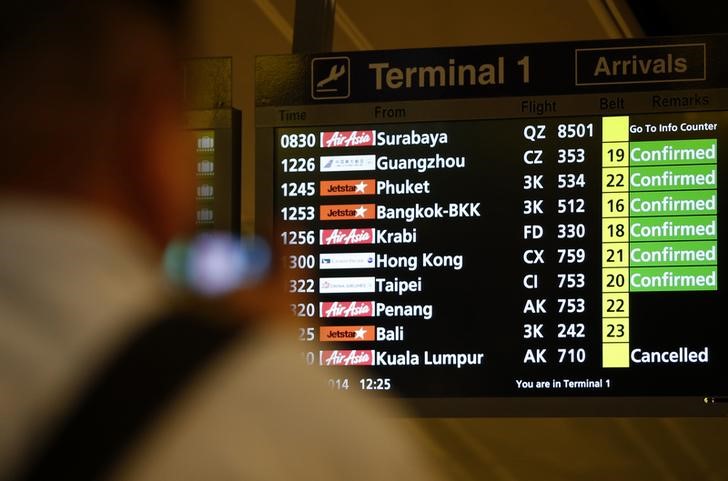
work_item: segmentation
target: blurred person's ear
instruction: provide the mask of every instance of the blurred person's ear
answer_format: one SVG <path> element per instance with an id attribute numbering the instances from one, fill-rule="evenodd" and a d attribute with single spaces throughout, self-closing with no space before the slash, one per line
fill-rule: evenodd
<path id="1" fill-rule="evenodd" d="M 136 219 L 161 247 L 174 237 L 190 233 L 194 228 L 195 206 L 194 147 L 191 134 L 184 129 L 184 115 L 180 90 L 181 79 L 166 50 L 161 48 L 155 53 L 148 44 L 143 55 L 150 55 L 146 65 L 153 67 L 149 71 L 137 77 L 124 99 L 123 112 L 115 144 L 119 146 L 118 162 L 122 163 L 127 174 L 129 202 L 134 209 Z"/>
<path id="2" fill-rule="evenodd" d="M 164 244 L 176 236 L 189 233 L 194 229 L 195 200 L 194 155 L 192 136 L 184 130 L 175 107 L 169 105 L 168 101 L 151 99 L 142 109 L 145 114 L 144 118 L 134 129 L 138 138 L 136 159 L 131 160 L 139 165 L 137 178 L 142 204 L 137 207 L 142 209 L 139 219 L 145 221 L 148 232 L 154 236 L 156 240 Z"/>

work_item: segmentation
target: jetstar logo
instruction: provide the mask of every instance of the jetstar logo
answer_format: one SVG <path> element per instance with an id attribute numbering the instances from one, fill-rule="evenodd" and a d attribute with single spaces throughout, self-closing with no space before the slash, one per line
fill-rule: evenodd
<path id="1" fill-rule="evenodd" d="M 371 341 L 375 341 L 375 326 L 322 326 L 320 329 L 320 340 L 324 342 L 350 342 Z"/>
<path id="2" fill-rule="evenodd" d="M 351 220 L 374 219 L 376 218 L 376 204 L 364 204 L 362 205 L 352 204 L 350 205 L 322 205 L 320 208 L 320 219 L 324 221 L 335 220 Z"/>
<path id="3" fill-rule="evenodd" d="M 352 229 L 326 229 L 320 231 L 320 245 L 351 245 L 374 244 L 375 230 L 372 228 L 360 229 L 354 228 Z"/>
<path id="4" fill-rule="evenodd" d="M 364 180 L 352 180 L 330 181 L 320 181 L 320 195 L 323 196 L 361 195 L 372 195 L 376 193 L 376 180 L 372 179 L 368 179 Z"/>
<path id="5" fill-rule="evenodd" d="M 320 364 L 324 366 L 372 366 L 374 363 L 374 350 L 328 350 L 326 351 L 320 351 Z"/>
<path id="6" fill-rule="evenodd" d="M 364 131 L 343 131 L 321 132 L 321 148 L 346 147 L 350 147 L 373 146 L 375 142 L 375 131 L 371 130 Z"/>
<path id="7" fill-rule="evenodd" d="M 320 317 L 325 318 L 340 318 L 363 317 L 372 317 L 374 310 L 374 301 L 350 301 L 348 302 L 320 302 Z"/>

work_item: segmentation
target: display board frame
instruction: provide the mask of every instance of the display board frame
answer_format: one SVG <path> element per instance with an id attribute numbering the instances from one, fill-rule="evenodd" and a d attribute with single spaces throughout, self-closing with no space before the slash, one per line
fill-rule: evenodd
<path id="1" fill-rule="evenodd" d="M 728 51 L 728 36 L 695 36 L 605 41 L 336 53 L 259 57 L 256 66 L 256 232 L 276 243 L 276 192 L 280 186 L 275 184 L 278 146 L 277 129 L 309 129 L 317 135 L 333 126 L 341 130 L 369 125 L 392 126 L 434 122 L 461 122 L 527 119 L 533 123 L 555 119 L 612 118 L 679 113 L 728 111 L 728 69 L 723 52 Z M 727 392 L 708 391 L 689 395 L 608 396 L 592 395 L 563 396 L 419 397 L 405 396 L 417 415 L 463 417 L 482 416 L 728 416 Z M 672 66 L 647 71 L 619 70 L 629 60 L 639 61 L 642 53 L 653 60 L 661 58 Z M 597 75 L 601 58 L 606 58 L 610 75 Z M 471 65 L 484 74 L 483 81 L 467 76 Z M 334 92 L 316 91 L 330 77 Z M 435 67 L 443 67 L 444 78 L 432 73 Z M 686 59 L 684 68 L 674 64 L 678 58 Z M 408 80 L 408 68 L 417 69 Z M 423 67 L 430 73 L 425 77 L 420 77 Z M 728 356 L 728 341 L 723 352 Z M 720 233 L 725 228 L 718 222 Z M 399 72 L 388 74 L 395 67 Z"/>

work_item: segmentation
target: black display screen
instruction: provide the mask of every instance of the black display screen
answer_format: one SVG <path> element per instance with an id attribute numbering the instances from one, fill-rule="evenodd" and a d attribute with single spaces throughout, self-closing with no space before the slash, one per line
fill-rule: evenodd
<path id="1" fill-rule="evenodd" d="M 299 57 L 259 58 L 258 83 L 275 74 L 298 78 L 309 99 L 285 92 L 279 99 L 258 96 L 258 166 L 271 194 L 259 197 L 258 215 L 284 253 L 289 292 L 306 297 L 291 304 L 299 320 L 303 358 L 315 369 L 330 369 L 329 388 L 392 394 L 425 405 L 431 400 L 438 414 L 463 414 L 456 403 L 469 402 L 469 414 L 487 414 L 486 400 L 501 402 L 509 414 L 567 413 L 582 400 L 598 400 L 586 414 L 614 413 L 616 403 L 636 398 L 646 403 L 684 398 L 686 408 L 670 408 L 669 414 L 714 414 L 728 390 L 728 347 L 719 259 L 725 258 L 724 225 L 726 170 L 718 165 L 728 137 L 728 106 L 710 55 L 723 39 L 667 39 L 652 45 L 607 42 L 526 46 L 484 47 L 482 63 L 460 62 L 474 56 L 474 48 L 361 53 L 305 58 L 287 73 L 280 69 Z M 637 409 L 637 400 L 619 412 L 631 414 L 656 412 Z M 544 66 L 550 57 L 566 71 L 554 73 Z M 556 82 L 560 74 L 572 82 L 569 92 Z M 530 404 L 514 405 L 517 399 L 531 399 Z M 374 101 L 378 90 L 388 102 Z"/>

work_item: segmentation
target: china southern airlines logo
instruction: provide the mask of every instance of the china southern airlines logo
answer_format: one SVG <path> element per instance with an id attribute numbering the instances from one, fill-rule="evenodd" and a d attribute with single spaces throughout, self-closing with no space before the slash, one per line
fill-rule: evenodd
<path id="1" fill-rule="evenodd" d="M 311 65 L 311 95 L 313 99 L 347 99 L 350 95 L 350 61 L 348 57 L 325 57 L 313 59 Z"/>

